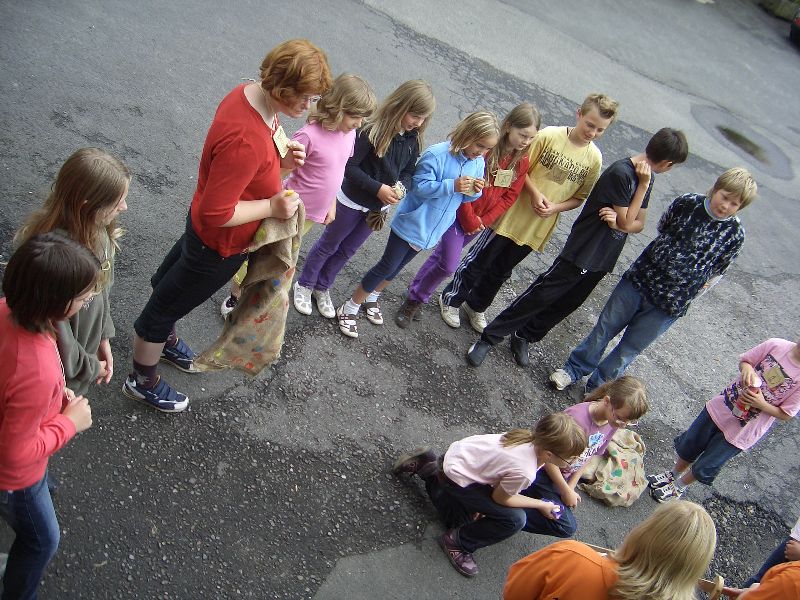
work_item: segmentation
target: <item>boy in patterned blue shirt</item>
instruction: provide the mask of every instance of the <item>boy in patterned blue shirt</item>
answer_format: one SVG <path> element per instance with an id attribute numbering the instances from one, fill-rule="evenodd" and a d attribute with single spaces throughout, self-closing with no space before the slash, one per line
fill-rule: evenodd
<path id="1" fill-rule="evenodd" d="M 694 299 L 717 282 L 738 254 L 744 242 L 746 232 L 735 214 L 754 200 L 757 190 L 756 182 L 745 168 L 734 168 L 726 171 L 718 178 L 708 195 L 686 194 L 675 199 L 662 216 L 658 225 L 658 235 L 645 249 L 624 275 L 608 300 L 593 330 L 571 353 L 563 367 L 551 374 L 550 381 L 560 390 L 588 375 L 587 392 L 622 375 L 633 360 L 685 313 Z M 615 348 L 601 361 L 606 346 L 624 328 L 625 332 Z"/>

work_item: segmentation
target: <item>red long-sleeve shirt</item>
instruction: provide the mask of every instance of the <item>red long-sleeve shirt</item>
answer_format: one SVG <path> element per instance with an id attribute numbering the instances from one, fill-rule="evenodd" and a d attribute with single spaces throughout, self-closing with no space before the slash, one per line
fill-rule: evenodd
<path id="1" fill-rule="evenodd" d="M 44 476 L 49 457 L 66 444 L 76 433 L 74 423 L 61 413 L 65 403 L 64 380 L 55 343 L 47 334 L 33 333 L 18 326 L 12 321 L 6 301 L 3 297 L 0 301 L 0 399 L 0 490 L 18 490 L 31 486 Z"/>
<path id="2" fill-rule="evenodd" d="M 514 204 L 524 184 L 529 165 L 529 155 L 525 155 L 518 160 L 514 174 L 516 178 L 508 188 L 489 186 L 485 187 L 481 195 L 475 202 L 462 204 L 457 213 L 457 218 L 464 232 L 469 233 L 476 231 L 482 223 L 486 228 L 490 225 Z M 500 161 L 499 165 L 500 169 L 506 169 L 511 160 L 509 155 Z M 494 180 L 490 176 L 490 181 Z"/>
<path id="3" fill-rule="evenodd" d="M 259 113 L 246 100 L 243 83 L 230 92 L 220 103 L 206 138 L 200 162 L 197 186 L 191 206 L 191 221 L 195 231 L 205 245 L 215 250 L 223 257 L 235 255 L 247 249 L 260 223 L 258 220 L 233 227 L 221 227 L 233 217 L 237 201 L 257 200 L 272 197 L 281 190 L 280 159 L 270 130 Z"/>

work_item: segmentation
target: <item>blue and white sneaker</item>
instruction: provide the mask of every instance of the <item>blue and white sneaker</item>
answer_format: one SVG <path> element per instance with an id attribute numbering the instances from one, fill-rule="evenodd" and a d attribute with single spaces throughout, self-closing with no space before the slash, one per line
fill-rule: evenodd
<path id="1" fill-rule="evenodd" d="M 195 366 L 193 362 L 196 355 L 186 343 L 180 338 L 178 338 L 176 345 L 172 347 L 165 345 L 160 358 L 161 362 L 165 362 L 186 373 L 196 373 L 200 372 Z"/>
<path id="2" fill-rule="evenodd" d="M 168 412 L 173 413 L 180 412 L 186 409 L 189 403 L 189 398 L 184 394 L 178 392 L 169 386 L 160 376 L 156 385 L 152 388 L 148 388 L 138 385 L 135 375 L 129 375 L 124 383 L 122 387 L 123 394 L 130 398 L 144 403 L 162 412 Z"/>

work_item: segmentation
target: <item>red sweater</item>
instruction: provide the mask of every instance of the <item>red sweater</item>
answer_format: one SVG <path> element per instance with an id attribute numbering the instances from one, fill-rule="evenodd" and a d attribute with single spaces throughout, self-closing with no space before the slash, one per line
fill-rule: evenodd
<path id="1" fill-rule="evenodd" d="M 0 399 L 0 490 L 19 490 L 30 486 L 42 479 L 50 456 L 67 443 L 76 433 L 74 422 L 61 414 L 66 401 L 64 392 L 65 384 L 55 343 L 47 334 L 32 333 L 13 323 L 4 297 L 0 301 Z"/>
<path id="2" fill-rule="evenodd" d="M 246 100 L 243 83 L 230 92 L 220 103 L 207 135 L 199 167 L 198 182 L 191 206 L 191 219 L 194 230 L 204 243 L 224 257 L 235 255 L 247 249 L 261 221 L 259 220 L 233 227 L 221 227 L 233 217 L 237 201 L 269 198 L 281 191 L 280 158 L 270 130 L 260 115 Z"/>
<path id="3" fill-rule="evenodd" d="M 476 231 L 482 223 L 486 228 L 490 225 L 508 209 L 514 204 L 524 184 L 529 165 L 529 157 L 526 153 L 518 161 L 514 171 L 514 177 L 516 178 L 508 188 L 490 186 L 485 187 L 481 195 L 476 201 L 469 203 L 462 203 L 457 212 L 457 219 L 463 231 L 469 233 Z M 510 155 L 500 161 L 499 167 L 504 170 L 510 162 Z"/>

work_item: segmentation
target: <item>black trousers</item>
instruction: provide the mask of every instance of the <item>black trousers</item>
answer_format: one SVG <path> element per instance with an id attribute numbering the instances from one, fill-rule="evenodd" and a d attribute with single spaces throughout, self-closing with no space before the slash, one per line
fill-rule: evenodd
<path id="1" fill-rule="evenodd" d="M 519 246 L 507 237 L 497 234 L 489 229 L 485 229 L 469 250 L 450 282 L 442 292 L 443 300 L 447 305 L 457 307 L 466 302 L 474 311 L 483 312 L 490 306 L 503 283 L 511 276 L 513 269 L 532 251 L 530 247 L 525 245 Z"/>
<path id="2" fill-rule="evenodd" d="M 558 257 L 549 269 L 537 277 L 535 281 L 487 326 L 481 336 L 483 340 L 492 345 L 499 343 L 506 337 L 514 333 L 530 342 L 538 342 L 556 325 L 582 305 L 606 273 L 582 270 L 573 263 Z"/>

